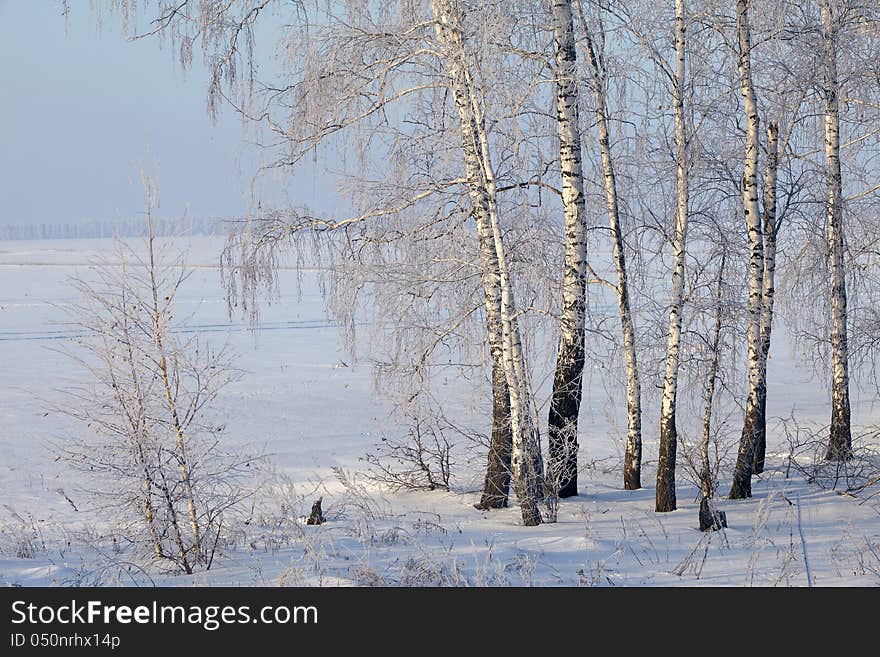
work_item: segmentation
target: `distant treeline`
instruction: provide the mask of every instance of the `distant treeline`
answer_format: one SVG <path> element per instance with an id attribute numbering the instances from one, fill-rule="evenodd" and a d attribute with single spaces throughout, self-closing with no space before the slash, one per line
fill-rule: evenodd
<path id="1" fill-rule="evenodd" d="M 144 236 L 146 229 L 143 217 L 130 219 L 98 221 L 94 220 L 72 223 L 45 223 L 0 225 L 0 240 L 76 239 L 82 238 L 131 237 Z M 200 218 L 185 217 L 185 218 L 155 220 L 154 230 L 157 235 L 170 236 L 197 235 L 225 235 L 225 224 L 235 220 L 230 217 L 220 218 L 216 217 Z"/>

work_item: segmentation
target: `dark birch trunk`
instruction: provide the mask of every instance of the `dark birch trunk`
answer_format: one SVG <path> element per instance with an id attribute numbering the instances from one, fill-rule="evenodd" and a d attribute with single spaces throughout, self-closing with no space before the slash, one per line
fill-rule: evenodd
<path id="1" fill-rule="evenodd" d="M 556 102 L 565 232 L 565 256 L 562 287 L 562 309 L 555 375 L 548 420 L 549 454 L 548 474 L 551 493 L 563 498 L 578 495 L 577 479 L 578 451 L 577 428 L 581 400 L 585 345 L 586 271 L 586 216 L 583 186 L 581 142 L 578 106 L 579 95 L 573 18 L 571 0 L 552 0 L 552 8 L 556 46 Z"/>
<path id="2" fill-rule="evenodd" d="M 767 366 L 771 342 L 771 334 L 774 308 L 775 290 L 776 247 L 778 230 L 776 214 L 776 205 L 778 170 L 778 125 L 774 122 L 769 122 L 767 130 L 767 146 L 768 156 L 764 180 L 763 225 L 764 241 L 764 262 L 762 300 L 762 311 L 760 333 L 763 358 L 762 363 L 762 380 L 765 384 L 759 389 L 758 408 L 758 423 L 755 434 L 753 474 L 759 474 L 764 471 L 766 450 Z"/>
<path id="3" fill-rule="evenodd" d="M 511 460 L 512 438 L 510 423 L 510 397 L 504 373 L 501 365 L 493 361 L 492 370 L 493 420 L 484 486 L 481 501 L 475 506 L 480 509 L 496 509 L 506 507 L 508 503 L 509 490 L 511 475 Z"/>

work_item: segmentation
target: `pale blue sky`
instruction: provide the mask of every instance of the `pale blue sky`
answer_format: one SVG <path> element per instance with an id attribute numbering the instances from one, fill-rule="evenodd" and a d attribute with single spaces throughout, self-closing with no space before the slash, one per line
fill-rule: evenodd
<path id="1" fill-rule="evenodd" d="M 0 24 L 4 27 L 0 47 L 0 86 L 3 90 L 0 119 L 0 223 L 59 223 L 132 217 L 143 209 L 143 197 L 137 172 L 148 156 L 158 164 L 162 216 L 172 218 L 188 211 L 193 217 L 240 216 L 248 207 L 248 186 L 256 155 L 242 142 L 239 121 L 228 113 L 213 127 L 205 109 L 205 74 L 195 59 L 193 72 L 186 74 L 175 64 L 167 45 L 163 50 L 156 39 L 125 41 L 114 18 L 108 18 L 99 32 L 86 0 L 72 0 L 67 31 L 58 0 L 0 0 Z M 316 189 L 306 182 L 302 194 L 289 189 L 298 202 L 314 205 Z"/>

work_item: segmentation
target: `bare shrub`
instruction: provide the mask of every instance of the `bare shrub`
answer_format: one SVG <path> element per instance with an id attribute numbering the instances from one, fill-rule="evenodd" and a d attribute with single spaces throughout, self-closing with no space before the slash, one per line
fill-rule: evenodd
<path id="1" fill-rule="evenodd" d="M 363 460 L 369 465 L 369 477 L 377 483 L 389 486 L 393 490 L 449 490 L 452 473 L 451 449 L 454 444 L 450 442 L 449 435 L 450 427 L 441 421 L 413 416 L 407 432 L 398 438 L 383 436 L 375 451 L 364 456 Z"/>
<path id="2" fill-rule="evenodd" d="M 450 490 L 456 465 L 454 457 L 458 439 L 462 439 L 465 444 L 481 443 L 480 436 L 458 426 L 446 416 L 441 405 L 428 394 L 416 394 L 397 406 L 397 413 L 402 416 L 406 431 L 397 437 L 383 435 L 379 444 L 361 459 L 368 464 L 368 476 L 371 481 L 388 487 L 392 490 Z"/>
<path id="3" fill-rule="evenodd" d="M 827 459 L 828 426 L 806 426 L 799 424 L 796 417 L 792 416 L 782 421 L 782 428 L 788 447 L 786 477 L 790 476 L 792 470 L 800 474 L 808 482 L 823 488 L 864 498 L 870 498 L 880 493 L 880 430 L 874 428 L 853 434 L 851 453 L 845 459 Z"/>

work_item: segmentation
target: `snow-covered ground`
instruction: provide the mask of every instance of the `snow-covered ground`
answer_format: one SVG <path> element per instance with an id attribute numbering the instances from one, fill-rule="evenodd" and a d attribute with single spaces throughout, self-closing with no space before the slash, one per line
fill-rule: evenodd
<path id="1" fill-rule="evenodd" d="M 314 272 L 304 272 L 299 296 L 294 271 L 281 272 L 281 301 L 263 309 L 261 331 L 254 335 L 240 319 L 230 320 L 216 265 L 221 242 L 213 238 L 194 238 L 189 246 L 193 273 L 177 297 L 192 326 L 217 343 L 229 341 L 246 376 L 224 392 L 217 405 L 228 440 L 265 451 L 287 484 L 255 506 L 254 521 L 225 547 L 210 572 L 178 577 L 147 568 L 112 542 L 112 520 L 90 511 L 81 476 L 57 461 L 50 446 L 78 430 L 71 420 L 50 410 L 82 373 L 58 349 L 72 335 L 61 310 L 76 298 L 66 279 L 75 274 L 87 276 L 90 259 L 109 250 L 110 240 L 0 242 L 0 583 L 27 585 L 115 584 L 308 585 L 877 585 L 880 581 L 880 496 L 858 498 L 808 483 L 788 461 L 789 448 L 778 421 L 769 422 L 768 471 L 754 479 L 754 498 L 743 501 L 724 500 L 730 473 L 722 470 L 718 504 L 727 514 L 728 530 L 704 534 L 698 530 L 696 489 L 680 471 L 677 512 L 653 513 L 656 445 L 653 416 L 645 416 L 644 489 L 630 493 L 620 489 L 621 436 L 608 410 L 608 391 L 586 390 L 581 423 L 581 496 L 563 502 L 558 523 L 532 528 L 520 527 L 518 507 L 490 512 L 476 511 L 484 455 L 471 449 L 463 453 L 452 492 L 391 492 L 368 481 L 361 458 L 386 435 L 401 433 L 390 418 L 391 405 L 375 392 L 369 363 L 352 361 L 340 348 L 337 328 L 326 319 Z M 810 370 L 799 365 L 780 328 L 770 363 L 769 418 L 796 417 L 803 426 L 826 421 L 828 393 Z M 878 424 L 880 412 L 870 391 L 854 391 L 853 418 L 860 428 Z M 328 523 L 310 527 L 297 520 L 322 495 Z"/>

